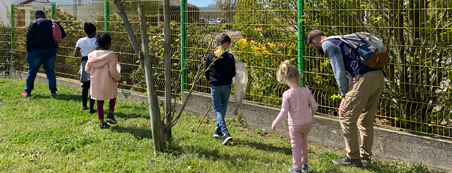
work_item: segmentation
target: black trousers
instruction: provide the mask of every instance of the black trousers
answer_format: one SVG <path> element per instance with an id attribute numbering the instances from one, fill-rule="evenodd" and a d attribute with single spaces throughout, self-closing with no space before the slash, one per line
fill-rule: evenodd
<path id="1" fill-rule="evenodd" d="M 82 99 L 83 107 L 87 107 L 88 94 L 90 86 L 90 81 L 86 81 L 88 82 L 83 82 L 82 97 Z M 89 109 L 93 109 L 94 104 L 95 102 L 96 101 L 90 98 L 90 100 Z"/>

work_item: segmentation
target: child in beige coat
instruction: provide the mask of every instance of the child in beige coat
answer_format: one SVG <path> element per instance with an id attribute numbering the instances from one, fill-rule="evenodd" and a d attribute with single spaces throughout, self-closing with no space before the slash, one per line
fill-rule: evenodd
<path id="1" fill-rule="evenodd" d="M 119 83 L 121 76 L 117 70 L 117 57 L 113 51 L 108 51 L 111 46 L 111 38 L 108 33 L 98 34 L 96 43 L 98 46 L 99 50 L 93 51 L 88 56 L 88 61 L 85 67 L 85 71 L 90 74 L 91 83 L 90 90 L 91 99 L 96 100 L 97 102 L 97 109 L 98 117 L 100 121 L 100 128 L 102 129 L 111 127 L 107 123 L 114 124 L 118 123 L 117 122 L 114 117 L 114 109 L 116 100 L 117 92 L 117 83 Z M 104 120 L 104 114 L 103 110 L 104 100 L 110 100 L 109 107 L 109 112 L 107 115 L 106 123 Z"/>

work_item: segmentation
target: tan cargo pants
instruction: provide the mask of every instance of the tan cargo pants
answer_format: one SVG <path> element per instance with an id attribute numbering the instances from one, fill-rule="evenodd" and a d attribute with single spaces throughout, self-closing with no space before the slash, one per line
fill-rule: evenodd
<path id="1" fill-rule="evenodd" d="M 384 82 L 384 76 L 381 70 L 372 71 L 355 78 L 346 95 L 344 106 L 346 111 L 339 116 L 341 127 L 344 134 L 347 156 L 352 159 L 358 159 L 361 157 L 368 158 L 372 155 L 371 151 L 373 143 L 373 135 L 374 133 L 373 124 L 379 102 L 379 99 L 382 93 Z M 358 144 L 358 129 L 360 133 L 361 145 Z"/>

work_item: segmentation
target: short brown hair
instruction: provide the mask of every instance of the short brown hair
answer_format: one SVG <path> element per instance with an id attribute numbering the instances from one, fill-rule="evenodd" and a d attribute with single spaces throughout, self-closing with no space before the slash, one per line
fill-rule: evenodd
<path id="1" fill-rule="evenodd" d="M 312 42 L 316 37 L 321 36 L 327 36 L 320 30 L 314 30 L 310 31 L 307 37 L 308 43 L 312 43 Z"/>
<path id="2" fill-rule="evenodd" d="M 217 35 L 216 38 L 216 45 L 218 46 L 227 42 L 230 43 L 231 43 L 231 39 L 228 35 L 224 33 L 221 33 Z"/>

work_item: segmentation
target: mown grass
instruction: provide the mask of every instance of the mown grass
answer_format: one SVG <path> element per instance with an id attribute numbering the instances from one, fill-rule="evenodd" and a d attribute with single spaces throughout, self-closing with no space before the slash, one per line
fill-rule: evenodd
<path id="1" fill-rule="evenodd" d="M 220 140 L 211 137 L 215 124 L 215 120 L 209 120 L 201 126 L 198 132 L 192 132 L 202 118 L 197 115 L 191 114 L 185 114 L 173 130 L 173 139 L 168 145 L 168 150 L 154 157 L 152 147 L 152 138 L 148 110 L 144 103 L 138 103 L 117 101 L 116 112 L 118 124 L 107 130 L 99 129 L 97 115 L 80 111 L 81 105 L 81 95 L 77 88 L 67 88 L 59 87 L 58 96 L 54 98 L 50 96 L 46 85 L 36 84 L 31 98 L 23 98 L 21 94 L 25 84 L 24 80 L 0 78 L 0 172 L 286 172 L 292 165 L 291 149 L 289 139 L 273 134 L 264 133 L 260 130 L 251 130 L 240 126 L 236 118 L 227 121 L 234 139 L 230 145 L 226 146 L 220 145 Z M 362 169 L 335 166 L 330 163 L 332 159 L 339 158 L 345 153 L 310 143 L 309 148 L 310 172 L 354 172 L 358 173 L 377 172 L 391 173 L 408 172 L 438 172 L 423 166 L 391 161 L 380 161 L 374 159 L 372 164 Z"/>

